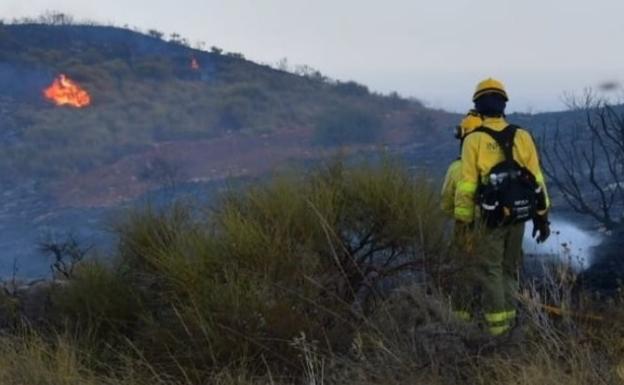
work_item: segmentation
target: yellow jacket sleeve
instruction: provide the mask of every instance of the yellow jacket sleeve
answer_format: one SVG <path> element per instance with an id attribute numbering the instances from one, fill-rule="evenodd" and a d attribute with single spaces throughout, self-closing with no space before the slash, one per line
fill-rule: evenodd
<path id="1" fill-rule="evenodd" d="M 538 151 L 534 142 L 530 134 L 525 131 L 519 131 L 520 146 L 518 147 L 522 150 L 524 157 L 522 161 L 527 169 L 535 176 L 537 182 L 543 193 L 546 206 L 545 210 L 538 212 L 538 214 L 542 215 L 546 213 L 550 207 L 550 202 L 544 176 L 540 166 Z"/>
<path id="2" fill-rule="evenodd" d="M 461 164 L 461 169 L 455 195 L 454 218 L 463 222 L 471 222 L 474 220 L 475 200 L 475 195 L 479 181 L 479 173 L 477 161 L 478 157 L 478 135 L 469 135 L 465 140 L 462 147 Z"/>
<path id="3" fill-rule="evenodd" d="M 445 177 L 442 188 L 440 205 L 443 212 L 447 215 L 452 218 L 454 217 L 455 197 L 457 183 L 459 179 L 461 171 L 461 160 L 455 160 L 450 164 Z"/>

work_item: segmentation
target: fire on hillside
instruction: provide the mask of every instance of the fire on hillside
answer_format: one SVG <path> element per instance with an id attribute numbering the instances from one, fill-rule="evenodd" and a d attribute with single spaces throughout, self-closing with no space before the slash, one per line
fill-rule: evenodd
<path id="1" fill-rule="evenodd" d="M 200 68 L 200 66 L 198 61 L 194 56 L 191 61 L 191 69 L 194 70 L 199 70 Z"/>
<path id="2" fill-rule="evenodd" d="M 44 90 L 43 93 L 44 97 L 59 106 L 70 106 L 78 108 L 83 108 L 91 104 L 91 98 L 88 92 L 64 74 L 60 74 L 57 78 L 55 78 L 51 85 Z"/>

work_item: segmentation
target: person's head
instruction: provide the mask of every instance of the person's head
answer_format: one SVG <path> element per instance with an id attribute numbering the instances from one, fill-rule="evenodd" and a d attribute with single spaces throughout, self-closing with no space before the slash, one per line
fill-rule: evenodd
<path id="1" fill-rule="evenodd" d="M 473 99 L 476 111 L 483 116 L 500 116 L 504 115 L 506 105 L 508 98 L 505 88 L 502 82 L 492 78 L 488 78 L 480 82 L 476 87 Z"/>
<path id="2" fill-rule="evenodd" d="M 476 110 L 470 110 L 465 116 L 457 127 L 456 130 L 455 137 L 458 139 L 462 139 L 471 132 L 483 124 L 482 118 Z"/>

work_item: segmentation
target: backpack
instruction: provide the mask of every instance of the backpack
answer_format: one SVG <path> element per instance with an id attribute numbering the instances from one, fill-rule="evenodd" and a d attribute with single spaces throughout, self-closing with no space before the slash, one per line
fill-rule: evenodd
<path id="1" fill-rule="evenodd" d="M 513 158 L 513 145 L 516 132 L 519 127 L 514 125 L 509 125 L 501 131 L 496 131 L 490 128 L 482 126 L 472 131 L 486 133 L 495 140 L 504 154 L 505 160 L 493 166 L 486 178 L 486 182 L 481 181 L 476 194 L 476 203 L 480 207 L 482 218 L 488 227 L 497 227 L 526 222 L 536 216 L 540 205 L 540 200 L 543 195 L 534 175 L 526 168 L 519 165 Z"/>

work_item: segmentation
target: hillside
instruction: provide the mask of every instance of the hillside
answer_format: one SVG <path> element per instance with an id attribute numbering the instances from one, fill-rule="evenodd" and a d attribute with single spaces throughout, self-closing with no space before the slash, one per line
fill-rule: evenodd
<path id="1" fill-rule="evenodd" d="M 241 54 L 224 53 L 215 47 L 209 52 L 188 48 L 182 39 L 165 42 L 155 31 L 150 35 L 112 27 L 71 25 L 20 24 L 3 26 L 0 30 L 0 124 L 4 127 L 0 144 L 0 171 L 5 182 L 34 177 L 48 180 L 83 174 L 130 156 L 149 152 L 156 144 L 186 141 L 203 141 L 235 135 L 250 137 L 279 133 L 295 137 L 306 146 L 357 143 L 409 143 L 426 131 L 428 135 L 446 125 L 449 114 L 424 108 L 419 102 L 371 94 L 366 87 L 353 82 L 330 81 L 317 72 L 311 71 L 303 76 L 277 70 L 245 60 Z M 91 104 L 81 108 L 54 105 L 43 97 L 43 91 L 59 74 L 64 74 L 90 94 Z M 316 129 L 321 125 L 332 126 L 331 117 L 349 122 L 368 121 L 369 128 L 352 128 L 353 132 L 319 134 Z M 336 117 L 336 111 L 349 111 L 351 115 Z M 187 179 L 204 178 L 208 175 L 187 175 Z"/>
<path id="2" fill-rule="evenodd" d="M 450 150 L 456 148 L 446 135 L 459 116 L 426 108 L 417 101 L 372 93 L 363 85 L 353 82 L 332 80 L 307 67 L 296 74 L 248 61 L 239 53 L 228 53 L 214 46 L 208 51 L 190 48 L 185 40 L 177 35 L 166 41 L 158 31 L 143 33 L 110 26 L 28 23 L 0 25 L 0 194 L 0 247 L 5 251 L 0 260 L 0 272 L 8 274 L 17 265 L 21 274 L 30 275 L 45 272 L 49 263 L 37 253 L 36 244 L 43 238 L 60 236 L 71 231 L 83 242 L 101 245 L 104 223 L 120 206 L 156 196 L 169 187 L 205 198 L 234 178 L 257 178 L 289 164 L 314 163 L 338 153 L 349 156 L 365 156 L 381 150 L 404 154 L 410 163 L 420 165 L 439 157 L 446 162 Z M 86 101 L 77 108 L 48 98 L 61 91 L 70 96 L 64 83 L 77 87 Z"/>

